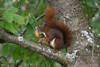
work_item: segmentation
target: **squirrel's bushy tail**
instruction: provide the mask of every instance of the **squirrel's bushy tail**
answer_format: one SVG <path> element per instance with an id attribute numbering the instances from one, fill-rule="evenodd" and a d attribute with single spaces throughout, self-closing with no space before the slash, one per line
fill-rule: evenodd
<path id="1" fill-rule="evenodd" d="M 64 41 L 65 45 L 63 46 L 67 46 L 66 47 L 70 45 L 70 43 L 72 40 L 72 33 L 68 26 L 65 24 L 61 22 L 55 18 L 54 17 L 54 9 L 52 7 L 48 7 L 45 12 L 45 20 L 47 21 L 45 21 L 49 27 L 58 29 L 59 30 L 63 33 L 64 39 Z"/>
<path id="2" fill-rule="evenodd" d="M 53 19 L 54 13 L 54 9 L 52 7 L 48 7 L 45 12 L 45 19 L 47 20 L 51 20 L 52 17 Z"/>

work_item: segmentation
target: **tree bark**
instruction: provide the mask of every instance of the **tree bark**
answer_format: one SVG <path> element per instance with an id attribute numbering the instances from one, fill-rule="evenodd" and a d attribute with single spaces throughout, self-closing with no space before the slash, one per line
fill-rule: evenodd
<path id="1" fill-rule="evenodd" d="M 95 41 L 93 33 L 91 31 L 91 27 L 90 27 L 88 22 L 85 17 L 82 11 L 82 8 L 81 8 L 79 0 L 51 0 L 53 1 L 49 0 L 48 1 L 51 7 L 52 6 L 55 10 L 55 17 L 61 21 L 62 21 L 69 26 L 73 33 L 73 41 L 71 47 L 70 46 L 71 52 L 75 52 L 77 49 L 78 53 L 77 51 L 78 55 L 77 56 L 74 60 L 72 58 L 68 58 L 73 61 L 74 61 L 74 64 L 71 65 L 73 67 L 100 67 L 99 65 L 100 63 L 98 60 L 100 56 L 100 52 L 99 54 L 100 50 L 99 52 L 100 48 L 99 45 L 96 44 Z M 70 63 L 69 65 L 68 63 L 69 67 L 70 67 Z"/>

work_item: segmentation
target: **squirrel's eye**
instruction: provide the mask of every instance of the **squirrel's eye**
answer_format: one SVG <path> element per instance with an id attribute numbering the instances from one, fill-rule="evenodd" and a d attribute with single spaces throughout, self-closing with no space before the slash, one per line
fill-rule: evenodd
<path id="1" fill-rule="evenodd" d="M 40 35 L 40 37 L 46 37 L 46 34 L 43 32 L 41 32 Z"/>
<path id="2" fill-rule="evenodd" d="M 45 37 L 43 33 L 41 33 L 40 35 L 41 39 L 43 37 Z"/>

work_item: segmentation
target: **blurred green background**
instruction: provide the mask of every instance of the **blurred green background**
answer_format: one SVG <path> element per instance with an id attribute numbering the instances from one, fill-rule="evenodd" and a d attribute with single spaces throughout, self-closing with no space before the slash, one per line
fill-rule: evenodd
<path id="1" fill-rule="evenodd" d="M 28 40 L 32 41 L 36 43 L 38 43 L 37 41 L 40 39 L 36 38 L 33 32 L 34 32 L 35 28 L 36 25 L 42 22 L 42 19 L 41 19 L 38 21 L 36 21 L 36 18 L 41 15 L 45 10 L 47 6 L 48 8 L 48 4 L 47 0 L 0 0 L 0 26 L 7 30 L 7 31 L 12 33 L 16 35 L 18 35 L 24 30 L 22 29 L 26 29 L 27 30 L 25 34 L 22 36 L 27 40 Z M 1 45 L 0 46 L 0 67 L 13 67 L 17 66 L 17 63 L 20 62 L 22 63 L 18 66 L 21 67 L 63 67 L 63 65 L 61 65 L 61 64 L 47 58 L 45 58 L 45 57 L 38 54 L 27 49 L 25 49 L 21 47 L 11 43 L 5 43 Z M 80 0 L 80 3 L 82 7 L 84 13 L 89 23 L 92 28 L 92 32 L 96 35 L 95 36 L 99 38 L 100 36 L 100 18 L 99 20 L 100 16 L 100 0 Z M 64 52 L 63 49 L 62 51 Z"/>

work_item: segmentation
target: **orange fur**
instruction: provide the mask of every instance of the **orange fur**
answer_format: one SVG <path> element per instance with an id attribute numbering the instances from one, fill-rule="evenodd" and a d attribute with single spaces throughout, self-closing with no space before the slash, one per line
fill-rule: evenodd
<path id="1" fill-rule="evenodd" d="M 68 26 L 63 23 L 59 21 L 54 18 L 54 9 L 51 7 L 50 7 L 46 9 L 45 14 L 45 21 L 47 25 L 53 28 L 57 28 L 58 29 L 63 33 L 64 39 L 64 43 L 68 45 L 65 46 L 69 46 L 71 41 L 72 41 L 72 33 Z"/>
<path id="2" fill-rule="evenodd" d="M 55 18 L 54 17 L 54 9 L 52 7 L 48 7 L 45 12 L 45 17 L 44 15 L 45 21 L 46 22 L 43 22 L 40 26 L 40 30 L 46 34 L 47 42 L 48 40 L 49 44 L 49 46 L 54 49 L 54 52 L 56 52 L 61 49 L 66 48 L 69 46 L 70 46 L 70 44 L 72 40 L 72 33 L 68 26 L 63 23 L 59 21 Z M 50 45 L 53 41 L 53 44 L 55 45 Z"/>

